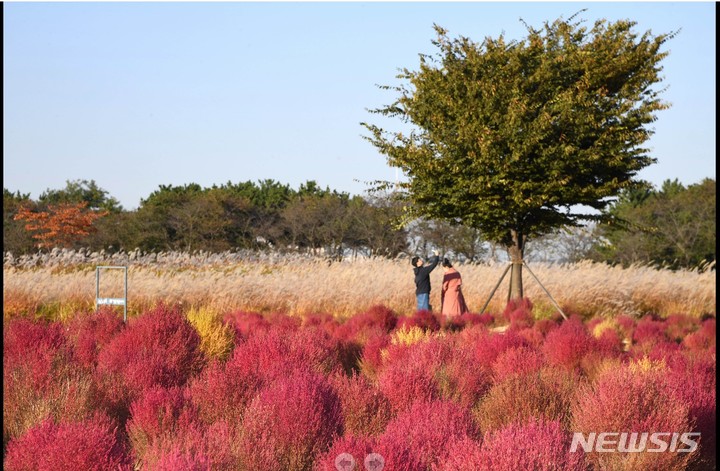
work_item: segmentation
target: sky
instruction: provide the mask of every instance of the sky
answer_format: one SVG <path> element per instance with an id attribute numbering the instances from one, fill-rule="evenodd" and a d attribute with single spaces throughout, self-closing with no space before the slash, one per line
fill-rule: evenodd
<path id="1" fill-rule="evenodd" d="M 367 111 L 392 102 L 397 96 L 376 85 L 399 85 L 398 69 L 417 70 L 420 53 L 435 54 L 433 23 L 448 29 L 450 37 L 465 36 L 479 42 L 486 36 L 520 40 L 528 34 L 520 19 L 534 27 L 588 9 L 578 16 L 590 27 L 596 19 L 637 21 L 636 32 L 656 35 L 681 30 L 663 49 L 671 52 L 663 62 L 663 99 L 673 106 L 657 113 L 653 137 L 645 144 L 658 161 L 637 175 L 659 186 L 665 179 L 677 179 L 686 186 L 715 176 L 716 74 L 714 2 L 535 2 L 190 2 L 4 2 L 3 7 L 3 188 L 39 197 L 46 189 L 64 189 L 67 181 L 92 180 L 127 209 L 134 209 L 161 185 L 215 185 L 271 179 L 295 188 L 309 180 L 338 191 L 363 195 L 371 181 L 403 178 L 367 140 L 361 122 L 372 122 L 394 130 L 401 123 L 381 120 Z"/>

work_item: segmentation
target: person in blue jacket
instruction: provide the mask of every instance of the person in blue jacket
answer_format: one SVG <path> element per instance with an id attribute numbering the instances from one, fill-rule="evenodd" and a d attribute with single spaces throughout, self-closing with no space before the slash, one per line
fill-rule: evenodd
<path id="1" fill-rule="evenodd" d="M 435 249 L 433 258 L 431 257 L 427 266 L 424 264 L 424 260 L 416 256 L 411 259 L 411 263 L 414 267 L 415 283 L 416 287 L 417 309 L 418 311 L 423 310 L 431 311 L 429 300 L 431 288 L 430 278 L 430 274 L 437 265 L 439 261 L 439 253 Z"/>

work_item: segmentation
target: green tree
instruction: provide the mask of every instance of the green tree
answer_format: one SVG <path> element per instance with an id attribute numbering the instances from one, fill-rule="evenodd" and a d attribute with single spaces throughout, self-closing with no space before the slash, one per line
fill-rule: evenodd
<path id="1" fill-rule="evenodd" d="M 20 255 L 35 251 L 35 241 L 30 233 L 25 229 L 25 224 L 23 221 L 15 220 L 15 216 L 21 207 L 34 207 L 35 203 L 30 198 L 30 194 L 23 194 L 18 191 L 14 193 L 4 187 L 3 194 L 3 253 L 9 252 L 15 255 Z"/>
<path id="2" fill-rule="evenodd" d="M 38 202 L 44 205 L 55 205 L 63 203 L 77 203 L 86 202 L 89 210 L 104 210 L 110 212 L 121 212 L 122 208 L 117 199 L 109 195 L 107 191 L 97 186 L 95 180 L 77 180 L 71 181 L 67 180 L 65 189 L 55 190 L 48 189 L 40 195 Z"/>
<path id="3" fill-rule="evenodd" d="M 652 86 L 662 81 L 660 62 L 668 54 L 659 48 L 675 34 L 634 33 L 635 21 L 597 21 L 589 30 L 572 17 L 566 21 L 561 18 L 538 29 L 527 26 L 528 36 L 520 41 L 506 41 L 503 35 L 477 43 L 465 37 L 449 39 L 447 31 L 435 25 L 438 38 L 432 42 L 440 50 L 434 55 L 421 55 L 418 71 L 403 69 L 398 78 L 404 82 L 398 87 L 384 87 L 400 94 L 392 104 L 370 111 L 383 116 L 399 118 L 410 125 L 410 132 L 389 132 L 374 124 L 361 123 L 371 134 L 365 137 L 386 157 L 389 165 L 401 168 L 409 180 L 398 185 L 407 198 L 408 218 L 450 219 L 481 231 L 486 238 L 506 246 L 513 264 L 511 297 L 522 297 L 522 262 L 526 241 L 563 226 L 577 226 L 600 217 L 586 207 L 601 211 L 621 189 L 632 187 L 637 172 L 655 161 L 642 146 L 653 132 L 646 126 L 656 120 L 655 112 L 669 107 Z M 376 188 L 391 185 L 379 183 Z"/>
<path id="4" fill-rule="evenodd" d="M 706 179 L 699 183 L 686 187 L 676 180 L 665 180 L 659 190 L 647 186 L 642 192 L 625 192 L 606 212 L 615 220 L 623 224 L 605 224 L 597 227 L 596 234 L 601 242 L 595 244 L 592 259 L 625 265 L 636 263 L 647 263 L 672 269 L 701 267 L 716 259 L 716 185 L 714 179 Z"/>

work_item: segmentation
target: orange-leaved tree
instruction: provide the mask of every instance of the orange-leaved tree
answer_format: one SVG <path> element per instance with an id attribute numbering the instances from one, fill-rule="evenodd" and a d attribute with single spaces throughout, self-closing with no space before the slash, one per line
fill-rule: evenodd
<path id="1" fill-rule="evenodd" d="M 20 207 L 13 219 L 26 221 L 25 230 L 35 233 L 31 236 L 39 241 L 35 244 L 40 248 L 54 246 L 69 247 L 83 237 L 96 230 L 93 225 L 94 221 L 108 214 L 108 211 L 87 210 L 87 201 L 78 203 L 62 203 L 55 205 L 48 205 L 46 210 L 33 210 L 26 206 Z"/>

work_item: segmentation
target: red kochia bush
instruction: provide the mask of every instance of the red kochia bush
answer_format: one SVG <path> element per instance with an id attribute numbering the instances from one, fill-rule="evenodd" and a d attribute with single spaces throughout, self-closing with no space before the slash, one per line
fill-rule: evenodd
<path id="1" fill-rule="evenodd" d="M 367 311 L 355 315 L 345 321 L 337 330 L 337 335 L 346 340 L 356 339 L 359 333 L 369 330 L 379 329 L 386 333 L 388 333 L 395 328 L 398 322 L 398 317 L 396 313 L 387 307 L 380 305 L 370 307 Z"/>
<path id="2" fill-rule="evenodd" d="M 65 338 L 59 323 L 36 322 L 23 318 L 10 320 L 5 326 L 3 332 L 3 429 L 4 441 L 18 437 L 45 419 L 76 421 L 87 418 L 96 406 L 92 389 L 92 380 L 86 371 L 81 371 L 73 364 L 71 348 Z"/>
<path id="3" fill-rule="evenodd" d="M 503 315 L 510 324 L 510 329 L 517 330 L 524 328 L 531 327 L 533 323 L 533 318 L 531 313 L 533 305 L 528 298 L 523 298 L 519 300 L 513 299 L 508 302 L 503 313 Z"/>
<path id="4" fill-rule="evenodd" d="M 361 371 L 369 377 L 375 377 L 383 362 L 382 353 L 383 349 L 387 348 L 391 343 L 391 336 L 379 328 L 369 330 L 364 346 L 362 348 L 361 357 L 359 362 Z"/>
<path id="5" fill-rule="evenodd" d="M 472 347 L 477 367 L 483 368 L 490 371 L 497 357 L 508 349 L 518 347 L 529 345 L 526 339 L 522 338 L 515 330 L 510 330 L 503 333 L 494 333 L 483 330 L 479 330 L 474 332 L 467 329 L 461 334 L 461 340 L 464 336 Z"/>
<path id="6" fill-rule="evenodd" d="M 636 321 L 631 317 L 624 314 L 619 314 L 614 319 L 617 324 L 620 331 L 621 335 L 625 338 L 631 339 L 636 325 Z"/>
<path id="7" fill-rule="evenodd" d="M 263 386 L 285 377 L 298 369 L 309 369 L 323 375 L 342 371 L 339 355 L 338 342 L 325 332 L 314 327 L 308 327 L 293 332 L 281 331 L 271 328 L 254 334 L 235 348 L 230 359 L 225 364 L 213 363 L 190 382 L 191 400 L 198 410 L 203 423 L 210 424 L 220 420 L 239 425 L 248 403 Z"/>
<path id="8" fill-rule="evenodd" d="M 336 437 L 342 434 L 342 420 L 340 400 L 328 381 L 320 375 L 307 371 L 297 370 L 290 375 L 277 380 L 273 385 L 262 390 L 250 404 L 245 413 L 242 434 L 239 445 L 243 469 L 272 470 L 305 470 L 310 469 L 315 459 L 327 450 Z"/>
<path id="9" fill-rule="evenodd" d="M 505 351 L 498 356 L 492 366 L 492 375 L 495 382 L 500 382 L 509 377 L 514 376 L 520 376 L 526 373 L 535 372 L 539 371 L 543 365 L 543 358 L 541 353 L 534 349 L 529 347 L 514 347 Z"/>
<path id="10" fill-rule="evenodd" d="M 168 450 L 161 452 L 157 458 L 157 462 L 143 468 L 149 471 L 206 471 L 212 469 L 212 465 L 208 457 L 201 453 L 195 453 L 191 451 L 182 449 L 179 445 L 175 445 Z"/>
<path id="11" fill-rule="evenodd" d="M 285 376 L 298 368 L 311 370 L 324 374 L 342 371 L 338 345 L 338 341 L 325 332 L 311 327 L 293 331 L 281 330 L 272 328 L 264 332 L 258 332 L 236 347 L 230 361 L 237 370 L 244 372 L 250 372 L 264 381 L 272 381 L 279 377 Z"/>
<path id="12" fill-rule="evenodd" d="M 409 345 L 393 345 L 388 348 L 386 362 L 378 377 L 378 385 L 390 401 L 395 411 L 405 410 L 414 402 L 420 400 L 444 399 L 451 400 L 465 407 L 471 407 L 492 383 L 489 372 L 476 366 L 473 346 L 460 343 L 453 336 L 435 337 Z"/>
<path id="13" fill-rule="evenodd" d="M 246 362 L 233 361 L 239 357 L 232 357 L 227 363 L 213 362 L 189 383 L 190 400 L 197 409 L 201 421 L 208 425 L 223 420 L 231 424 L 240 425 L 247 405 L 262 385 L 262 380 L 259 373 L 254 370 L 248 370 Z"/>
<path id="14" fill-rule="evenodd" d="M 13 440 L 8 444 L 4 467 L 8 471 L 62 470 L 79 470 L 98 471 L 131 469 L 128 455 L 118 440 L 115 427 L 106 416 L 97 415 L 92 418 L 81 422 L 56 424 L 50 420 L 44 421 L 17 439 Z"/>
<path id="15" fill-rule="evenodd" d="M 395 448 L 399 450 L 409 450 L 410 454 L 419 465 L 418 469 L 430 469 L 433 465 L 446 459 L 448 450 L 446 443 L 465 438 L 479 438 L 479 433 L 467 409 L 449 401 L 431 401 L 429 402 L 416 402 L 406 411 L 400 414 L 389 423 L 384 434 L 378 440 L 378 452 L 382 454 Z M 386 469 L 396 469 L 391 463 L 387 463 L 386 457 Z"/>
<path id="16" fill-rule="evenodd" d="M 671 393 L 679 403 L 689 406 L 689 414 L 695 425 L 695 430 L 701 433 L 700 442 L 700 452 L 705 462 L 714 466 L 708 466 L 708 470 L 714 467 L 716 456 L 716 363 L 714 359 L 706 356 L 698 357 L 686 356 L 678 352 L 666 359 L 669 369 L 666 376 Z"/>
<path id="17" fill-rule="evenodd" d="M 590 335 L 580 319 L 576 317 L 571 317 L 557 328 L 548 333 L 542 348 L 542 351 L 549 365 L 558 366 L 568 369 L 572 369 L 579 368 L 582 358 L 594 345 L 593 339 Z"/>
<path id="18" fill-rule="evenodd" d="M 669 338 L 674 341 L 680 341 L 686 337 L 690 333 L 695 331 L 699 326 L 698 319 L 685 314 L 676 313 L 668 316 L 665 320 L 665 332 L 668 337 Z"/>
<path id="19" fill-rule="evenodd" d="M 62 331 L 62 326 L 58 323 L 37 322 L 24 318 L 14 318 L 3 327 L 3 373 L 6 381 L 9 374 L 20 367 L 24 372 L 23 376 L 27 377 L 36 388 L 40 389 L 52 382 L 54 370 L 71 360 L 71 350 Z"/>
<path id="20" fill-rule="evenodd" d="M 205 360 L 200 347 L 200 338 L 197 332 L 189 323 L 177 308 L 172 309 L 162 305 L 136 318 L 129 321 L 128 327 L 116 336 L 99 352 L 97 372 L 107 401 L 115 407 L 126 407 L 146 389 L 157 385 L 167 387 L 184 385 L 189 377 L 200 370 Z"/>
<path id="21" fill-rule="evenodd" d="M 655 368 L 644 369 L 625 367 L 605 370 L 599 375 L 594 384 L 578 388 L 577 402 L 572 407 L 572 419 L 571 430 L 585 433 L 618 432 L 675 432 L 680 433 L 692 431 L 692 425 L 688 415 L 688 406 L 673 397 L 666 370 Z M 586 456 L 598 469 L 652 469 L 675 470 L 685 469 L 689 461 L 695 458 L 696 453 L 654 453 L 650 452 L 634 453 L 600 453 L 593 451 Z"/>
<path id="22" fill-rule="evenodd" d="M 440 329 L 440 323 L 437 318 L 432 312 L 425 310 L 417 311 L 411 316 L 400 317 L 397 323 L 396 329 L 404 328 L 408 329 L 412 327 L 418 327 L 424 330 L 437 331 Z"/>
<path id="23" fill-rule="evenodd" d="M 501 430 L 485 435 L 478 466 L 472 469 L 499 471 L 531 470 L 538 471 L 583 471 L 587 469 L 582 448 L 573 453 L 569 450 L 572 439 L 572 435 L 564 429 L 558 421 L 546 421 L 532 419 L 525 423 L 511 424 Z M 439 469 L 464 469 L 456 467 Z"/>
<path id="24" fill-rule="evenodd" d="M 328 451 L 317 460 L 314 470 L 319 471 L 357 471 L 365 469 L 364 461 L 367 456 L 372 453 L 376 453 L 374 440 L 370 438 L 351 435 L 347 435 L 336 440 Z M 350 457 L 345 456 L 341 457 L 343 454 L 350 455 Z M 386 465 L 383 469 L 389 469 Z M 346 461 L 342 461 L 344 457 Z"/>
<path id="25" fill-rule="evenodd" d="M 646 342 L 655 343 L 669 340 L 665 333 L 666 327 L 664 321 L 654 320 L 649 314 L 638 321 L 632 335 L 632 339 L 634 343 L 641 344 Z"/>
<path id="26" fill-rule="evenodd" d="M 74 349 L 75 357 L 79 364 L 85 367 L 90 368 L 96 366 L 98 354 L 101 348 L 110 342 L 110 340 L 122 330 L 123 326 L 122 318 L 115 312 L 109 309 L 102 309 L 96 313 L 78 314 L 68 323 L 68 336 Z"/>
<path id="27" fill-rule="evenodd" d="M 683 346 L 689 350 L 699 352 L 710 354 L 714 354 L 716 346 L 716 319 L 708 319 L 703 321 L 698 330 L 687 335 L 683 340 Z"/>
<path id="28" fill-rule="evenodd" d="M 187 417 L 186 399 L 184 397 L 182 388 L 174 387 L 167 389 L 160 386 L 154 386 L 144 391 L 139 398 L 130 405 L 130 419 L 125 426 L 136 458 L 143 459 L 148 449 L 155 443 L 177 434 L 182 414 L 185 421 L 192 421 L 192 417 Z"/>
<path id="29" fill-rule="evenodd" d="M 381 434 L 385 428 L 392 415 L 391 405 L 387 398 L 363 376 L 358 374 L 349 377 L 342 374 L 332 376 L 331 381 L 337 392 L 341 402 L 345 433 L 360 436 L 373 436 Z"/>
<path id="30" fill-rule="evenodd" d="M 386 362 L 378 376 L 378 387 L 391 403 L 395 412 L 405 410 L 417 401 L 427 401 L 440 398 L 440 389 L 435 377 L 435 372 L 448 357 L 449 351 L 446 344 L 437 339 L 429 339 L 409 345 L 392 345 L 388 348 Z"/>
<path id="31" fill-rule="evenodd" d="M 225 314 L 223 317 L 223 322 L 233 328 L 235 334 L 235 338 L 239 340 L 248 338 L 253 332 L 264 331 L 270 328 L 270 322 L 265 319 L 261 314 L 254 312 L 235 311 Z"/>
<path id="32" fill-rule="evenodd" d="M 171 433 L 163 434 L 149 446 L 143 458 L 137 463 L 136 467 L 145 470 L 173 470 L 180 469 L 229 470 L 244 469 L 235 451 L 237 436 L 225 422 L 218 422 L 207 428 L 192 419 L 191 415 L 187 409 L 180 415 L 174 428 Z"/>
<path id="33" fill-rule="evenodd" d="M 450 442 L 447 446 L 448 450 L 446 458 L 433 466 L 432 471 L 477 471 L 481 470 L 483 465 L 482 461 L 481 445 L 480 441 L 466 437 L 461 439 Z"/>
<path id="34" fill-rule="evenodd" d="M 444 329 L 454 331 L 461 330 L 467 326 L 482 325 L 487 326 L 493 323 L 494 319 L 492 315 L 488 313 L 478 314 L 468 312 L 463 314 L 449 318 L 444 319 L 442 326 Z"/>
<path id="35" fill-rule="evenodd" d="M 570 409 L 579 380 L 577 374 L 558 367 L 544 367 L 538 371 L 528 372 L 522 375 L 508 375 L 504 380 L 493 385 L 487 393 L 473 409 L 477 423 L 483 432 L 493 431 L 504 427 L 508 424 L 522 422 L 534 417 L 542 417 L 548 420 L 558 420 L 564 424 L 568 424 L 570 420 Z"/>

